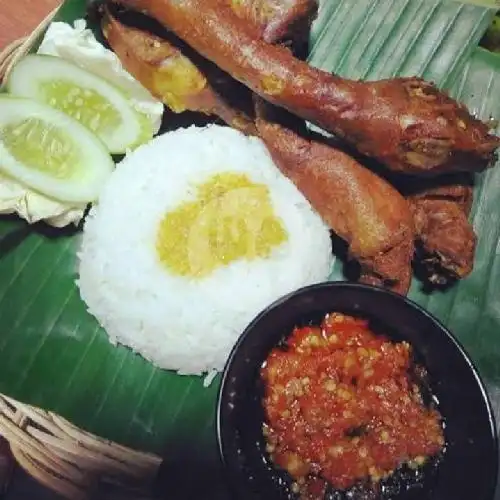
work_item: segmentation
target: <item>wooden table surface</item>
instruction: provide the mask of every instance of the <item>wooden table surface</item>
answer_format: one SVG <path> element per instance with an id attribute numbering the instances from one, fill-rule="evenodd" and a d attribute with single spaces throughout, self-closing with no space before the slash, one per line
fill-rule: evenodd
<path id="1" fill-rule="evenodd" d="M 4 48 L 11 42 L 30 33 L 50 11 L 60 3 L 60 0 L 0 0 L 0 51 Z"/>

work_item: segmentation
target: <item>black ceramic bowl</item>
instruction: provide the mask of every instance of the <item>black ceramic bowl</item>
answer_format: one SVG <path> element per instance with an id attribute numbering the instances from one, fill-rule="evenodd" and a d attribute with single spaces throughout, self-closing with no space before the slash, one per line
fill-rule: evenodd
<path id="1" fill-rule="evenodd" d="M 262 428 L 264 414 L 261 402 L 263 391 L 258 372 L 271 349 L 290 333 L 294 326 L 312 321 L 318 323 L 327 312 L 340 312 L 357 315 L 374 321 L 382 326 L 385 334 L 396 341 L 407 340 L 411 345 L 418 360 L 429 371 L 431 392 L 439 399 L 439 409 L 445 420 L 445 434 L 447 447 L 442 460 L 432 473 L 423 476 L 418 487 L 395 489 L 388 499 L 469 500 L 492 500 L 495 491 L 498 463 L 498 450 L 495 421 L 485 389 L 472 363 L 461 346 L 449 331 L 427 312 L 406 298 L 377 288 L 358 284 L 340 283 L 325 283 L 302 289 L 277 301 L 259 315 L 246 329 L 231 353 L 225 368 L 219 393 L 217 423 L 219 450 L 235 495 L 240 498 L 273 499 L 295 498 L 290 489 L 291 480 L 287 474 L 272 465 L 266 452 Z M 343 494 L 333 493 L 330 498 L 342 498 Z M 361 493 L 349 498 L 364 498 Z"/>

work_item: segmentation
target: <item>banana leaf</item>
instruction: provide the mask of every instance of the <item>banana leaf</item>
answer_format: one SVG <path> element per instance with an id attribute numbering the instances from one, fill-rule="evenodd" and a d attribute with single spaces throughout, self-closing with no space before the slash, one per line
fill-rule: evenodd
<path id="1" fill-rule="evenodd" d="M 200 378 L 180 376 L 156 368 L 126 348 L 109 344 L 106 334 L 86 311 L 74 283 L 79 230 L 55 231 L 41 225 L 28 227 L 13 217 L 0 218 L 0 391 L 23 401 L 58 412 L 82 428 L 127 445 L 164 454 L 171 462 L 213 464 L 216 456 L 214 416 L 218 379 L 206 390 Z M 311 37 L 311 64 L 349 77 L 374 79 L 394 75 L 421 75 L 450 90 L 482 117 L 500 117 L 500 59 L 476 48 L 494 15 L 495 10 L 480 6 L 430 0 L 324 0 Z M 425 293 L 420 283 L 414 279 L 410 295 L 451 327 L 472 355 L 495 395 L 500 379 L 500 255 L 500 167 L 478 176 L 473 217 L 479 240 L 475 269 L 470 277 L 446 292 Z M 85 15 L 85 0 L 67 0 L 59 13 L 59 20 L 70 22 Z M 340 263 L 331 279 L 342 279 Z"/>

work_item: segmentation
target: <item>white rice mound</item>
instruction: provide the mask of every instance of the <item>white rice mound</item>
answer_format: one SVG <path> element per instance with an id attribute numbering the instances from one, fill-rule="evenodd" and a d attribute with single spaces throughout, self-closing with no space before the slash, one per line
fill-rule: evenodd
<path id="1" fill-rule="evenodd" d="M 129 154 L 117 167 L 86 220 L 80 249 L 78 286 L 89 311 L 105 329 L 112 343 L 120 343 L 130 347 L 161 368 L 175 370 L 182 374 L 211 374 L 222 369 L 233 345 L 250 321 L 263 309 L 278 298 L 300 287 L 323 281 L 329 277 L 333 263 L 329 230 L 295 186 L 280 173 L 260 139 L 248 137 L 228 127 L 213 125 L 202 128 L 192 126 L 160 136 Z M 159 223 L 166 213 L 175 209 L 183 202 L 196 198 L 196 187 L 220 172 L 245 173 L 253 182 L 267 184 L 276 215 L 280 217 L 288 234 L 287 241 L 274 248 L 268 259 L 239 260 L 218 268 L 206 277 L 195 279 L 172 274 L 159 260 L 155 246 Z"/>

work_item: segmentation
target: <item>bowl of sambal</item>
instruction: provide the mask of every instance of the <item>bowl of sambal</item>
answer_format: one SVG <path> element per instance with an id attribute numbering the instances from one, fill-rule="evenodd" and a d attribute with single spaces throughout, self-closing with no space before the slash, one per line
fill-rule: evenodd
<path id="1" fill-rule="evenodd" d="M 333 282 L 306 287 L 279 300 L 266 309 L 247 327 L 228 359 L 219 392 L 217 427 L 220 454 L 235 494 L 240 498 L 332 500 L 357 499 L 409 499 L 492 500 L 496 486 L 498 459 L 496 427 L 488 396 L 478 373 L 462 346 L 440 322 L 410 300 L 378 288 L 365 285 Z"/>

